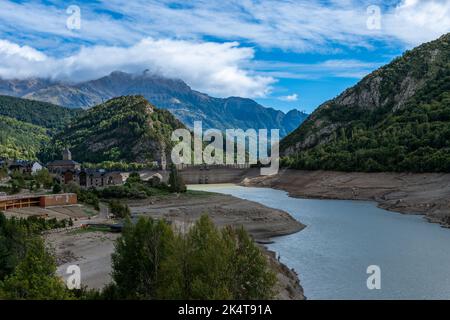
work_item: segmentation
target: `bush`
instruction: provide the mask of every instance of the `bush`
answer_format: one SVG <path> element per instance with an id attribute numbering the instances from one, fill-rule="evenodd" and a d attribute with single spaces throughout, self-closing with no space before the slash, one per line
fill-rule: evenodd
<path id="1" fill-rule="evenodd" d="M 171 192 L 178 192 L 176 193 L 186 192 L 186 186 L 184 182 L 175 165 L 173 163 L 171 166 L 169 180 L 169 188 Z"/>
<path id="2" fill-rule="evenodd" d="M 109 202 L 109 208 L 112 214 L 117 218 L 124 218 L 132 216 L 129 208 L 126 204 L 124 205 L 119 202 L 121 201 L 113 200 Z"/>
<path id="3" fill-rule="evenodd" d="M 79 189 L 77 193 L 77 197 L 79 202 L 82 202 L 86 204 L 91 205 L 97 210 L 99 210 L 99 199 L 97 195 L 95 190 L 89 190 Z"/>
<path id="4" fill-rule="evenodd" d="M 53 186 L 52 191 L 53 194 L 57 194 L 61 193 L 62 189 L 60 184 L 59 183 L 55 183 Z"/>
<path id="5" fill-rule="evenodd" d="M 132 172 L 129 176 L 126 182 L 127 184 L 138 183 L 142 182 L 141 178 L 140 177 L 139 173 L 135 172 Z"/>
<path id="6" fill-rule="evenodd" d="M 43 169 L 36 172 L 34 176 L 35 181 L 44 187 L 45 189 L 49 189 L 52 188 L 53 184 L 53 179 L 48 170 L 44 168 Z"/>

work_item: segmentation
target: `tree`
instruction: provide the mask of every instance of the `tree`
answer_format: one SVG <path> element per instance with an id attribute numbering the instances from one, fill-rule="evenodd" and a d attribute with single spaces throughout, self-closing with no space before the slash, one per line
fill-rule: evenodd
<path id="1" fill-rule="evenodd" d="M 0 283 L 0 297 L 4 299 L 25 299 L 42 300 L 46 299 L 53 300 L 71 299 L 72 295 L 66 287 L 61 279 L 56 276 L 56 265 L 53 256 L 46 251 L 43 239 L 35 237 L 27 241 L 27 245 L 25 257 L 20 262 L 12 275 L 6 277 L 4 281 Z"/>
<path id="2" fill-rule="evenodd" d="M 24 227 L 20 225 L 16 219 L 7 219 L 0 211 L 0 281 L 12 273 L 19 262 L 25 254 L 25 243 L 27 235 L 27 231 Z"/>
<path id="3" fill-rule="evenodd" d="M 230 287 L 233 295 L 233 299 L 241 300 L 264 299 L 269 299 L 273 297 L 274 293 L 273 288 L 276 282 L 276 278 L 273 272 L 269 269 L 267 260 L 259 248 L 255 244 L 243 227 L 236 229 L 229 227 L 225 227 L 222 232 L 223 238 L 234 247 L 231 255 L 229 268 L 231 277 L 229 279 L 231 283 Z"/>
<path id="4" fill-rule="evenodd" d="M 273 288 L 276 278 L 271 270 L 265 257 L 261 251 L 254 243 L 243 228 L 237 229 L 227 227 L 221 231 L 216 228 L 208 216 L 203 215 L 195 224 L 187 234 L 179 234 L 175 239 L 173 253 L 163 264 L 163 284 L 160 288 L 159 297 L 165 299 L 268 299 L 273 297 Z"/>
<path id="5" fill-rule="evenodd" d="M 112 276 L 115 284 L 117 288 L 115 292 L 121 299 L 155 299 L 160 280 L 161 270 L 161 262 L 165 260 L 170 254 L 171 246 L 173 239 L 173 232 L 166 222 L 141 217 L 134 226 L 129 219 L 126 221 L 121 237 L 116 241 L 115 251 L 112 256 L 112 265 L 113 269 Z"/>
<path id="6" fill-rule="evenodd" d="M 186 192 L 186 186 L 181 175 L 179 173 L 175 165 L 171 164 L 170 170 L 169 181 L 168 180 L 169 186 L 169 190 L 172 192 L 178 192 L 176 193 Z"/>
<path id="7" fill-rule="evenodd" d="M 8 169 L 6 165 L 7 164 L 3 164 L 0 168 L 0 181 L 8 177 Z"/>
<path id="8" fill-rule="evenodd" d="M 121 204 L 121 202 L 117 200 L 111 200 L 109 203 L 109 208 L 112 214 L 117 218 L 126 218 L 131 216 L 131 213 L 129 207 L 125 204 L 126 205 Z"/>
<path id="9" fill-rule="evenodd" d="M 160 295 L 165 299 L 199 299 L 203 300 L 212 299 L 232 299 L 232 293 L 228 285 L 230 276 L 228 272 L 228 262 L 231 255 L 231 247 L 222 240 L 220 233 L 209 218 L 206 215 L 201 217 L 189 231 L 186 235 L 180 234 L 178 240 L 175 244 L 175 254 L 170 257 L 164 264 L 164 281 L 165 285 L 161 287 Z"/>
<path id="10" fill-rule="evenodd" d="M 129 176 L 126 181 L 127 184 L 137 183 L 141 183 L 142 181 L 138 172 L 132 172 Z"/>
<path id="11" fill-rule="evenodd" d="M 174 234 L 168 223 L 141 217 L 135 226 L 128 220 L 125 225 L 122 236 L 117 240 L 115 252 L 112 257 L 113 263 L 113 277 L 114 283 L 102 294 L 104 298 L 133 299 L 271 299 L 276 277 L 271 270 L 264 255 L 242 228 L 236 230 L 230 227 L 221 231 L 216 227 L 207 215 L 201 217 L 187 233 L 181 233 Z"/>
<path id="12" fill-rule="evenodd" d="M 43 168 L 35 173 L 34 176 L 36 182 L 43 186 L 45 189 L 49 189 L 52 188 L 53 184 L 53 179 L 49 172 L 46 168 Z"/>
<path id="13" fill-rule="evenodd" d="M 59 194 L 62 190 L 61 185 L 59 183 L 55 183 L 53 186 L 52 191 L 53 194 Z"/>

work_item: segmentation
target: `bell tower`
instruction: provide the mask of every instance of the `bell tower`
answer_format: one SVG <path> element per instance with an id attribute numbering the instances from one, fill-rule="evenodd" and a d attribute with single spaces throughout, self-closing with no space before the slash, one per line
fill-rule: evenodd
<path id="1" fill-rule="evenodd" d="M 70 160 L 68 161 L 72 160 L 72 156 L 70 151 L 67 147 L 66 149 L 64 149 L 62 156 L 63 156 L 63 160 Z"/>

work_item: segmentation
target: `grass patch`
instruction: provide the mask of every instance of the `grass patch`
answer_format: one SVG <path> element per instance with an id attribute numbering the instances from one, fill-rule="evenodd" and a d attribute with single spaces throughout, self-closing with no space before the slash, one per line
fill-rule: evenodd
<path id="1" fill-rule="evenodd" d="M 89 209 L 84 209 L 83 212 L 89 217 L 91 217 L 97 215 L 97 212 L 93 210 Z"/>
<path id="2" fill-rule="evenodd" d="M 93 232 L 102 232 L 107 233 L 111 232 L 111 229 L 109 227 L 101 226 L 87 226 L 89 227 L 80 228 L 72 231 L 68 234 L 74 235 L 79 234 L 83 234 Z"/>
<path id="3" fill-rule="evenodd" d="M 213 195 L 218 193 L 205 191 L 195 190 L 190 190 L 188 189 L 185 194 L 189 196 L 204 197 L 205 197 Z"/>

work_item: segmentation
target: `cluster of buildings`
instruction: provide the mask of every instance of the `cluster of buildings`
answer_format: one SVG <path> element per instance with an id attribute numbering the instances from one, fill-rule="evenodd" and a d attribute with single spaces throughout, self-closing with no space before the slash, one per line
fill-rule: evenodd
<path id="1" fill-rule="evenodd" d="M 36 161 L 14 160 L 0 160 L 0 167 L 6 166 L 10 172 L 17 171 L 21 172 L 22 173 L 35 173 L 43 168 L 42 164 Z"/>
<path id="2" fill-rule="evenodd" d="M 64 149 L 62 156 L 62 160 L 57 160 L 47 164 L 47 168 L 62 184 L 66 184 L 73 182 L 82 187 L 88 188 L 93 187 L 100 187 L 123 184 L 126 178 L 123 173 L 116 171 L 108 171 L 101 169 L 82 169 L 80 164 L 72 159 L 70 150 Z"/>
<path id="3" fill-rule="evenodd" d="M 57 160 L 49 163 L 45 166 L 51 174 L 62 184 L 75 183 L 81 187 L 87 188 L 94 187 L 102 187 L 114 185 L 120 185 L 124 183 L 128 175 L 128 174 L 116 171 L 108 171 L 101 169 L 86 169 L 81 167 L 81 164 L 73 160 L 70 150 L 64 149 L 62 156 L 62 160 Z M 7 166 L 8 170 L 12 172 L 16 170 L 22 173 L 28 173 L 33 174 L 45 167 L 37 161 L 10 161 L 4 160 L 0 162 L 0 166 Z"/>

